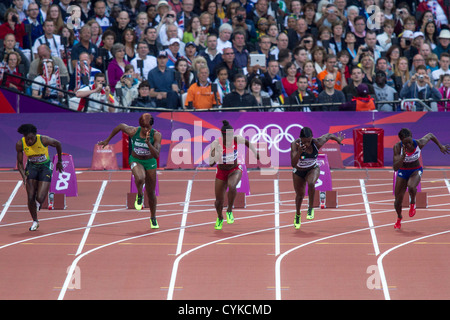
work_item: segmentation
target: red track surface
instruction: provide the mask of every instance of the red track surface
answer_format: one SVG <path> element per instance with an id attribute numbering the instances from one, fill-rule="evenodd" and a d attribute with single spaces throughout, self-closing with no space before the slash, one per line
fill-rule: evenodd
<path id="1" fill-rule="evenodd" d="M 40 227 L 36 232 L 28 231 L 31 221 L 26 205 L 25 189 L 21 186 L 13 193 L 19 179 L 18 172 L 0 172 L 0 189 L 0 299 L 256 299 L 450 299 L 450 275 L 448 271 L 450 252 L 450 171 L 425 169 L 421 188 L 428 193 L 428 209 L 418 209 L 415 218 L 409 218 L 405 207 L 402 229 L 396 232 L 393 227 L 396 216 L 393 209 L 392 172 L 387 170 L 341 170 L 332 172 L 333 188 L 338 191 L 339 208 L 335 209 L 315 209 L 315 220 L 309 221 L 303 213 L 301 230 L 293 229 L 294 195 L 290 171 L 282 171 L 275 175 L 263 175 L 258 171 L 249 172 L 251 192 L 245 209 L 234 209 L 235 222 L 232 226 L 225 223 L 222 231 L 214 230 L 215 219 L 213 182 L 214 171 L 161 171 L 159 175 L 158 219 L 160 230 L 150 230 L 148 209 L 138 211 L 124 207 L 130 183 L 130 171 L 106 172 L 81 171 L 77 176 L 79 195 L 75 198 L 67 198 L 67 210 L 39 211 Z M 188 192 L 189 180 L 192 180 L 192 191 Z M 306 213 L 307 199 L 302 208 Z M 362 195 L 365 187 L 367 199 Z"/>

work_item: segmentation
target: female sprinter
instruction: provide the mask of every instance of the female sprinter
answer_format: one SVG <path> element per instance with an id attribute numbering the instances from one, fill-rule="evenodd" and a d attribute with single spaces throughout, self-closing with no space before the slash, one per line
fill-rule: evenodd
<path id="1" fill-rule="evenodd" d="M 314 211 L 313 206 L 315 190 L 315 185 L 319 177 L 320 172 L 320 168 L 317 161 L 319 150 L 329 139 L 333 140 L 341 144 L 344 137 L 343 135 L 336 136 L 329 133 L 323 135 L 317 139 L 313 138 L 313 134 L 310 128 L 304 126 L 300 133 L 300 137 L 291 143 L 291 164 L 293 168 L 293 182 L 296 195 L 295 201 L 296 205 L 296 215 L 294 221 L 294 228 L 299 229 L 301 225 L 301 214 L 300 209 L 305 193 L 306 183 L 308 186 L 308 192 L 309 200 L 307 217 L 308 221 L 314 218 Z"/>
<path id="2" fill-rule="evenodd" d="M 145 184 L 148 197 L 151 215 L 150 221 L 152 229 L 159 229 L 156 217 L 156 209 L 157 199 L 155 194 L 157 159 L 159 157 L 161 146 L 161 133 L 152 128 L 155 119 L 148 113 L 144 113 L 139 119 L 139 127 L 133 127 L 122 123 L 115 127 L 112 132 L 106 140 L 98 142 L 98 145 L 104 146 L 108 145 L 110 140 L 119 132 L 121 131 L 131 137 L 131 144 L 132 152 L 129 158 L 129 164 L 133 174 L 138 192 L 136 197 L 135 206 L 136 210 L 141 210 L 143 206 L 143 189 Z"/>
<path id="3" fill-rule="evenodd" d="M 27 202 L 29 211 L 33 220 L 32 226 L 28 229 L 35 232 L 39 227 L 39 223 L 37 213 L 45 200 L 47 196 L 51 181 L 53 165 L 49 157 L 48 146 L 55 147 L 58 155 L 58 161 L 55 168 L 61 173 L 63 171 L 61 142 L 47 136 L 37 134 L 37 128 L 31 124 L 23 124 L 18 128 L 18 132 L 24 136 L 16 143 L 17 159 L 17 165 L 27 192 Z M 27 162 L 25 170 L 23 164 L 23 152 L 27 157 Z"/>
<path id="4" fill-rule="evenodd" d="M 236 187 L 240 181 L 242 176 L 242 167 L 238 163 L 238 152 L 237 148 L 238 144 L 244 144 L 255 154 L 257 159 L 259 160 L 259 154 L 254 147 L 248 140 L 243 137 L 238 135 L 234 135 L 234 130 L 227 120 L 223 120 L 223 125 L 221 129 L 222 137 L 213 141 L 211 147 L 209 161 L 211 166 L 217 163 L 217 169 L 215 181 L 215 198 L 216 196 L 215 206 L 218 218 L 217 217 L 215 228 L 217 230 L 221 230 L 223 225 L 223 216 L 222 212 L 224 203 L 225 194 L 228 186 L 228 205 L 226 213 L 228 225 L 234 223 L 234 217 L 232 211 L 234 202 L 236 195 Z"/>
<path id="5" fill-rule="evenodd" d="M 450 145 L 442 145 L 432 133 L 429 133 L 419 140 L 413 140 L 411 130 L 404 128 L 399 131 L 398 136 L 400 140 L 393 148 L 393 167 L 394 171 L 398 171 L 394 192 L 395 196 L 394 206 L 397 214 L 397 220 L 393 227 L 396 229 L 401 229 L 402 211 L 402 202 L 407 187 L 410 198 L 410 205 L 409 216 L 412 217 L 416 214 L 416 197 L 417 187 L 421 179 L 423 169 L 419 160 L 421 153 L 421 149 L 431 140 L 436 143 L 443 154 L 450 153 Z"/>

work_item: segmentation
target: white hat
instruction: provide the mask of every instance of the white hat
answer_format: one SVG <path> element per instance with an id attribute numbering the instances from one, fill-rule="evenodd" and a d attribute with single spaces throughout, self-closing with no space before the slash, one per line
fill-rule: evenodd
<path id="1" fill-rule="evenodd" d="M 413 32 L 409 30 L 405 30 L 402 35 L 402 38 L 406 38 L 411 39 L 413 38 L 414 34 Z"/>
<path id="2" fill-rule="evenodd" d="M 182 42 L 177 38 L 171 38 L 169 41 L 169 46 L 175 43 L 181 44 L 180 43 Z"/>
<path id="3" fill-rule="evenodd" d="M 423 32 L 417 31 L 418 32 L 414 32 L 413 37 L 415 39 L 418 37 L 424 37 L 424 36 Z"/>
<path id="4" fill-rule="evenodd" d="M 156 11 L 159 7 L 166 5 L 164 6 L 168 6 L 170 10 L 170 8 L 171 8 L 167 1 L 163 0 L 162 0 L 160 1 L 159 1 L 156 7 Z"/>
<path id="5" fill-rule="evenodd" d="M 440 35 L 439 33 L 439 38 L 450 39 L 450 31 L 448 29 L 445 29 L 441 30 Z"/>

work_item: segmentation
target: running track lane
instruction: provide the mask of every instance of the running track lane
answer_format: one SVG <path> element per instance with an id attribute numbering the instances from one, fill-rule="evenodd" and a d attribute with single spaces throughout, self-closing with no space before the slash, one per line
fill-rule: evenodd
<path id="1" fill-rule="evenodd" d="M 316 220 L 308 221 L 303 213 L 301 230 L 293 229 L 294 200 L 291 173 L 283 171 L 277 176 L 263 176 L 258 172 L 250 172 L 252 196 L 247 197 L 247 209 L 234 209 L 236 222 L 232 226 L 225 223 L 222 231 L 214 230 L 213 186 L 214 172 L 164 171 L 159 175 L 161 195 L 158 199 L 158 221 L 162 229 L 150 231 L 147 211 L 125 210 L 125 197 L 130 185 L 130 172 L 83 172 L 78 175 L 79 197 L 67 199 L 68 210 L 40 211 L 40 230 L 32 234 L 27 230 L 30 224 L 25 202 L 25 190 L 20 186 L 0 222 L 0 299 L 165 299 L 422 299 L 448 299 L 450 285 L 446 270 L 450 239 L 448 232 L 450 201 L 447 176 L 449 172 L 426 170 L 422 186 L 429 194 L 429 209 L 417 209 L 417 216 L 409 219 L 405 208 L 403 230 L 395 232 L 393 226 L 392 172 L 384 171 L 345 170 L 332 172 L 334 188 L 339 191 L 339 209 L 316 209 Z M 17 172 L 1 172 L 0 199 L 3 211 L 17 184 L 19 176 Z M 65 293 L 61 296 L 69 265 L 74 267 L 74 274 Z M 86 230 L 90 231 L 79 255 L 75 255 Z M 381 253 L 375 256 L 373 232 Z M 382 279 L 388 286 L 388 297 L 381 287 Z M 366 188 L 366 203 L 362 194 L 361 180 Z M 370 229 L 367 206 L 374 226 Z M 186 198 L 190 179 L 192 193 Z M 97 203 L 103 185 L 105 191 Z M 382 278 L 378 271 L 378 264 L 382 269 Z M 92 228 L 85 229 L 91 220 Z M 306 199 L 302 209 L 306 212 Z"/>

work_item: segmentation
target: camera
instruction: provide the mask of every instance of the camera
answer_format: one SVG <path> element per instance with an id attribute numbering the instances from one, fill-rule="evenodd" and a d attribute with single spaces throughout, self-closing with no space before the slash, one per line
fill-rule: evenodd
<path id="1" fill-rule="evenodd" d="M 417 79 L 418 77 L 418 80 L 423 80 L 424 79 L 424 75 L 418 75 Z"/>
<path id="2" fill-rule="evenodd" d="M 242 22 L 244 19 L 242 15 L 238 15 L 237 14 L 236 19 L 238 22 Z"/>

